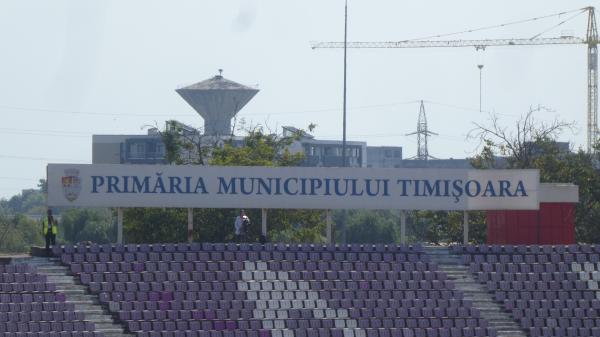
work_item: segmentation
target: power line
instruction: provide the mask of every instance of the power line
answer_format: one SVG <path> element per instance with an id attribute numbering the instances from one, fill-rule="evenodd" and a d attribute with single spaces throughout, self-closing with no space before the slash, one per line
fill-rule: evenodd
<path id="1" fill-rule="evenodd" d="M 39 179 L 28 178 L 20 177 L 12 177 L 0 176 L 0 180 L 9 180 L 30 181 L 39 181 Z"/>
<path id="2" fill-rule="evenodd" d="M 23 111 L 49 112 L 55 113 L 72 114 L 94 115 L 101 116 L 123 116 L 146 117 L 151 117 L 174 116 L 183 116 L 185 115 L 162 114 L 142 114 L 120 113 L 108 113 L 104 112 L 102 113 L 96 112 L 80 111 L 70 110 L 52 109 L 42 108 L 22 107 L 14 106 L 0 105 L 0 109 L 5 109 Z"/>
<path id="3" fill-rule="evenodd" d="M 13 131 L 32 132 L 43 132 L 45 131 L 51 133 L 62 133 L 78 135 L 90 135 L 87 133 L 75 131 L 66 131 L 62 130 L 58 131 L 49 130 L 29 129 L 24 129 L 4 128 L 0 128 L 0 131 Z"/>
<path id="4" fill-rule="evenodd" d="M 112 117 L 118 116 L 135 117 L 189 117 L 194 115 L 188 114 L 143 114 L 121 113 L 112 113 L 108 112 L 104 113 L 96 112 L 70 110 L 52 109 L 29 107 L 24 107 L 0 105 L 0 109 L 17 110 L 27 112 L 47 112 L 69 114 L 75 114 L 101 116 Z M 246 116 L 263 115 L 274 115 L 297 114 L 315 113 L 341 111 L 341 108 L 325 108 L 323 109 L 313 109 L 293 111 L 272 112 L 266 113 L 241 113 Z M 369 109 L 395 106 L 399 105 L 414 104 L 420 102 L 417 100 L 410 100 L 412 101 L 395 102 L 383 104 L 378 104 L 348 107 L 348 110 Z"/>
<path id="5" fill-rule="evenodd" d="M 436 38 L 446 37 L 456 35 L 481 31 L 499 28 L 519 24 L 540 20 L 553 17 L 559 17 L 563 15 L 579 11 L 583 12 L 588 9 L 578 9 L 542 16 L 526 19 L 519 20 L 506 23 L 480 27 L 472 29 L 465 30 L 442 34 L 432 35 L 415 38 L 408 39 L 402 41 L 415 41 L 431 39 Z"/>
<path id="6" fill-rule="evenodd" d="M 67 161 L 76 162 L 87 163 L 88 161 L 77 159 L 55 158 L 39 157 L 19 156 L 11 155 L 4 155 L 0 154 L 0 158 L 18 159 L 25 160 L 49 161 Z"/>

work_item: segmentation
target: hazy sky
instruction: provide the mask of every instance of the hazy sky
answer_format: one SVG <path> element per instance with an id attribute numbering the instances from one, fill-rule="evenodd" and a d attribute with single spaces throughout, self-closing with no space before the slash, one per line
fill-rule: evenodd
<path id="1" fill-rule="evenodd" d="M 191 125 L 203 126 L 202 120 L 173 89 L 214 76 L 221 67 L 226 78 L 248 85 L 258 85 L 261 91 L 238 115 L 250 122 L 305 127 L 312 122 L 318 125 L 314 136 L 324 139 L 341 139 L 342 50 L 311 50 L 309 41 L 340 41 L 343 37 L 343 0 L 132 1 L 56 1 L 4 0 L 0 2 L 0 198 L 12 196 L 24 188 L 35 187 L 37 179 L 44 177 L 47 162 L 91 163 L 91 134 L 142 134 L 147 127 L 174 118 Z M 472 49 L 357 49 L 348 51 L 348 139 L 365 141 L 370 145 L 403 146 L 405 158 L 416 154 L 416 138 L 403 135 L 417 129 L 418 100 L 425 99 L 429 128 L 441 135 L 430 139 L 430 154 L 441 158 L 469 156 L 477 145 L 464 139 L 474 122 L 484 123 L 489 115 L 479 112 L 479 63 L 483 64 L 483 110 L 497 112 L 507 124 L 532 106 L 543 105 L 555 110 L 536 115 L 539 120 L 562 119 L 578 123 L 575 133 L 565 133 L 562 138 L 573 142 L 576 147 L 585 146 L 587 76 L 585 46 L 495 47 L 479 53 Z M 349 0 L 349 41 L 400 40 L 463 30 L 551 14 L 594 5 L 585 1 L 518 0 L 488 1 L 445 1 Z M 567 15 L 534 23 L 456 36 L 462 38 L 531 37 L 572 16 Z M 581 15 L 543 36 L 585 35 L 586 16 Z"/>

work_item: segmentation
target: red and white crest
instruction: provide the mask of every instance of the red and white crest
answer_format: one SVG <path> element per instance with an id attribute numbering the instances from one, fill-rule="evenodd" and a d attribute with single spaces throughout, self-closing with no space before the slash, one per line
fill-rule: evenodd
<path id="1" fill-rule="evenodd" d="M 65 169 L 65 175 L 61 178 L 62 180 L 63 193 L 66 199 L 72 202 L 79 196 L 81 189 L 81 180 L 79 176 L 79 170 L 75 169 Z"/>

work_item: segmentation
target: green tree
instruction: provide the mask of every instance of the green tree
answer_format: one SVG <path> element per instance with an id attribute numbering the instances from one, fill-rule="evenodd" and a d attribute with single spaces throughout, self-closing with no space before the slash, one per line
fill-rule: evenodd
<path id="1" fill-rule="evenodd" d="M 0 208 L 5 210 L 5 212 L 12 214 L 18 214 L 16 213 L 24 214 L 37 215 L 45 213 L 45 194 L 38 190 L 31 189 L 29 190 L 25 190 L 20 194 L 14 196 L 7 200 L 4 199 L 0 200 Z"/>
<path id="2" fill-rule="evenodd" d="M 63 211 L 59 225 L 59 238 L 69 243 L 76 243 L 86 241 L 90 241 L 98 243 L 108 243 L 116 241 L 116 231 L 112 213 L 110 209 L 102 209 L 88 208 L 80 209 L 72 208 Z"/>
<path id="3" fill-rule="evenodd" d="M 257 126 L 246 129 L 246 136 L 241 139 L 232 137 L 220 137 L 217 142 L 215 137 L 202 136 L 198 133 L 186 131 L 178 122 L 168 123 L 162 134 L 166 147 L 168 162 L 176 164 L 185 164 L 225 166 L 297 166 L 304 158 L 303 153 L 292 153 L 289 149 L 290 145 L 304 135 L 304 131 L 299 131 L 285 136 L 271 131 L 261 126 Z M 124 235 L 127 242 L 180 242 L 186 239 L 187 210 L 183 209 L 128 209 L 125 213 Z M 268 235 L 272 240 L 292 242 L 323 242 L 324 223 L 322 211 L 300 210 L 269 210 L 268 215 L 269 228 Z M 196 241 L 215 242 L 229 241 L 234 238 L 233 224 L 239 210 L 232 209 L 194 209 L 194 220 L 195 226 L 193 236 Z M 246 211 L 252 222 L 249 232 L 249 240 L 257 241 L 261 230 L 260 210 L 250 209 Z M 316 125 L 310 124 L 309 130 Z"/>
<path id="4" fill-rule="evenodd" d="M 243 140 L 241 146 L 237 145 L 234 139 L 227 140 L 222 147 L 217 147 L 212 150 L 212 157 L 210 161 L 210 165 L 225 166 L 297 166 L 304 158 L 303 152 L 293 153 L 290 152 L 289 147 L 293 142 L 303 135 L 302 131 L 285 137 L 275 133 L 265 133 L 263 127 L 256 127 L 249 130 L 247 135 Z"/>
<path id="5" fill-rule="evenodd" d="M 9 215 L 3 212 L 0 212 L 0 252 L 27 252 L 32 245 L 40 245 L 43 243 L 42 230 L 38 222 L 28 218 L 24 215 L 20 214 L 14 215 Z"/>
<path id="6" fill-rule="evenodd" d="M 124 239 L 126 242 L 137 243 L 177 242 L 182 242 L 186 241 L 186 232 L 187 214 L 185 210 L 176 208 L 167 208 L 163 209 L 151 208 L 127 208 L 124 212 L 124 217 L 127 221 L 124 222 Z"/>
<path id="7" fill-rule="evenodd" d="M 600 174 L 597 168 L 598 159 L 597 155 L 589 154 L 581 150 L 574 153 L 561 151 L 553 142 L 547 141 L 539 146 L 544 148 L 544 154 L 536 158 L 533 167 L 540 169 L 540 181 L 545 182 L 572 183 L 579 186 L 579 201 L 576 205 L 575 216 L 576 240 L 580 242 L 596 243 L 600 241 Z"/>
<path id="8" fill-rule="evenodd" d="M 397 211 L 381 210 L 350 210 L 346 212 L 346 239 L 348 243 L 398 243 L 400 239 L 399 234 L 399 214 Z M 343 218 L 342 212 L 336 212 L 337 216 L 335 218 L 337 223 L 341 222 Z"/>
<path id="9" fill-rule="evenodd" d="M 501 125 L 499 118 L 493 118 L 490 126 L 477 125 L 473 135 L 481 140 L 484 145 L 481 152 L 473 158 L 472 163 L 476 168 L 523 168 L 540 169 L 540 182 L 571 183 L 579 186 L 579 202 L 576 206 L 575 213 L 576 240 L 580 242 L 600 242 L 600 176 L 597 166 L 599 159 L 597 155 L 587 153 L 580 149 L 575 153 L 560 147 L 557 140 L 562 131 L 572 128 L 572 124 L 556 120 L 550 123 L 537 123 L 533 117 L 533 112 L 545 110 L 540 108 L 532 110 L 517 121 L 513 129 Z M 498 165 L 500 155 L 504 160 L 504 164 Z"/>

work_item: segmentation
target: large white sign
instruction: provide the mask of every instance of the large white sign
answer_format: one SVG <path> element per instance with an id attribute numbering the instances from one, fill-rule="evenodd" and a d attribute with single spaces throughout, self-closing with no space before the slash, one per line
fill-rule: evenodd
<path id="1" fill-rule="evenodd" d="M 414 169 L 332 168 L 298 167 L 235 167 L 144 165 L 102 165 L 48 164 L 48 206 L 98 207 L 170 207 L 193 208 L 272 208 L 305 209 L 385 209 L 424 210 L 473 210 L 538 209 L 539 171 L 533 170 Z"/>

